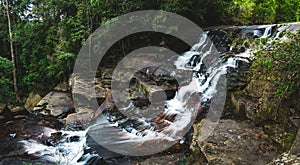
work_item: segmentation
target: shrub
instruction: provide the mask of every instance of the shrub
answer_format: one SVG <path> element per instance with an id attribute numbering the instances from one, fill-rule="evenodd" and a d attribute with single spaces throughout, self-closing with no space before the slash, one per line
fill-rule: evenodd
<path id="1" fill-rule="evenodd" d="M 13 84 L 13 80 L 12 76 L 13 70 L 13 63 L 9 60 L 5 58 L 1 57 L 0 58 L 0 94 L 0 102 L 6 102 L 12 100 L 13 100 L 14 95 Z"/>

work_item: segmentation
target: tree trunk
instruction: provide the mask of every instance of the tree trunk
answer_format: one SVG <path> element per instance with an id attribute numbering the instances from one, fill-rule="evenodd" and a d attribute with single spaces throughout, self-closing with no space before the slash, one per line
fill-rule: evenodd
<path id="1" fill-rule="evenodd" d="M 14 90 L 16 97 L 16 101 L 19 102 L 21 101 L 18 91 L 17 82 L 16 68 L 16 64 L 14 54 L 14 52 L 12 40 L 13 35 L 12 37 L 11 21 L 10 18 L 9 5 L 8 0 L 5 0 L 5 5 L 6 11 L 8 22 L 8 26 L 10 41 L 11 56 L 13 65 L 13 76 L 14 86 Z"/>

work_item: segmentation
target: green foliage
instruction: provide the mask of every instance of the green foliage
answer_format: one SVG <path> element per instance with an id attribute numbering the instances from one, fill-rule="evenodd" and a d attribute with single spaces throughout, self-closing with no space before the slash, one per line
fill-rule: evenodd
<path id="1" fill-rule="evenodd" d="M 275 22 L 276 14 L 277 5 L 276 0 L 256 0 L 255 8 L 254 6 L 253 10 L 252 19 L 250 19 L 253 23 L 262 24 L 270 23 L 274 23 Z"/>
<path id="2" fill-rule="evenodd" d="M 235 23 L 249 24 L 252 16 L 253 10 L 255 6 L 255 3 L 251 0 L 232 0 L 229 4 L 229 8 L 227 9 L 228 15 L 230 15 L 232 17 L 232 21 Z"/>
<path id="3" fill-rule="evenodd" d="M 13 65 L 11 61 L 5 58 L 0 57 L 0 87 L 1 85 L 0 92 L 0 102 L 6 102 L 10 101 L 13 97 L 14 96 L 13 87 L 12 73 L 13 69 Z"/>
<path id="4" fill-rule="evenodd" d="M 291 148 L 292 145 L 296 137 L 294 137 L 296 136 L 290 133 L 286 133 L 284 134 L 284 138 L 283 142 L 284 142 L 283 146 L 287 148 Z"/>
<path id="5" fill-rule="evenodd" d="M 71 53 L 62 52 L 57 55 L 58 56 L 53 56 L 53 57 L 49 59 L 49 63 L 52 64 L 47 66 L 44 72 L 46 72 L 46 82 L 47 80 L 51 81 L 58 82 L 68 78 L 69 74 L 72 73 L 73 69 L 73 65 L 75 62 L 75 55 Z"/>
<path id="6" fill-rule="evenodd" d="M 33 64 L 40 66 L 35 70 L 28 70 L 28 74 L 27 75 L 23 77 L 23 82 L 26 83 L 30 90 L 34 90 L 32 89 L 43 91 L 48 89 L 52 87 L 61 81 L 66 80 L 67 80 L 69 76 L 72 72 L 73 67 L 75 58 L 75 55 L 71 53 L 67 53 L 63 52 L 56 55 L 55 55 L 43 60 L 39 60 L 39 64 Z M 46 86 L 43 84 L 47 84 Z"/>
<path id="7" fill-rule="evenodd" d="M 277 6 L 278 4 L 276 11 L 276 22 L 292 22 L 299 21 L 299 16 L 300 4 L 300 0 L 277 0 Z"/>

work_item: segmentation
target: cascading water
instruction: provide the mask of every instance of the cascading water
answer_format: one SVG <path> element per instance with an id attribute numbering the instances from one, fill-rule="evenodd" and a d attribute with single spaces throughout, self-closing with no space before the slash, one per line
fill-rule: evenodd
<path id="1" fill-rule="evenodd" d="M 122 138 L 127 142 L 138 144 L 142 144 L 148 140 L 160 138 L 170 141 L 182 141 L 183 135 L 179 133 L 188 126 L 200 107 L 200 105 L 195 109 L 187 110 L 190 96 L 195 93 L 199 93 L 198 102 L 203 105 L 209 103 L 210 99 L 217 93 L 217 83 L 220 77 L 227 73 L 228 68 L 238 68 L 238 62 L 241 61 L 248 63 L 251 56 L 250 50 L 248 49 L 241 53 L 235 54 L 229 57 L 209 58 L 220 53 L 215 51 L 214 45 L 209 43 L 209 33 L 208 31 L 201 34 L 199 42 L 192 47 L 189 51 L 184 53 L 173 63 L 177 70 L 187 70 L 193 73 L 192 79 L 189 84 L 180 88 L 173 99 L 166 101 L 166 106 L 163 111 L 166 116 L 176 116 L 174 120 L 169 121 L 166 127 L 159 131 L 150 123 L 151 119 L 143 118 L 136 120 L 137 126 L 133 126 L 134 124 L 130 123 L 128 118 L 124 117 L 122 119 L 110 121 L 107 125 L 107 121 L 102 123 L 102 120 L 110 120 L 114 115 L 107 112 L 103 113 L 106 118 L 103 118 L 94 125 L 84 131 L 59 131 L 62 135 L 60 140 L 55 144 L 51 146 L 46 145 L 34 140 L 26 140 L 20 141 L 24 146 L 28 154 L 43 158 L 51 162 L 61 164 L 88 164 L 88 161 L 94 157 L 99 157 L 94 153 L 85 153 L 89 148 L 86 143 L 87 137 L 87 132 L 92 130 L 102 132 L 100 131 L 108 132 L 113 127 L 124 133 Z M 272 36 L 277 39 L 280 33 L 285 30 L 288 26 L 282 26 L 276 29 L 276 25 L 270 25 L 266 26 L 260 26 L 253 28 L 245 27 L 242 32 L 247 33 L 252 32 L 252 35 L 261 38 L 267 38 Z M 49 134 L 57 132 L 55 129 L 44 133 Z M 112 139 L 102 139 L 110 143 L 114 143 Z M 134 108 L 131 103 L 126 109 Z M 123 144 L 118 141 L 117 145 Z M 218 49 L 218 44 L 215 45 Z M 232 50 L 230 47 L 228 50 Z"/>

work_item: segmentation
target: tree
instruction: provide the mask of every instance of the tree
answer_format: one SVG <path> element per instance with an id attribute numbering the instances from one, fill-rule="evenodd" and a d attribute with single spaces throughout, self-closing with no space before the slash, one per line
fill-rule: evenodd
<path id="1" fill-rule="evenodd" d="M 5 0 L 5 4 L 3 4 L 6 11 L 8 26 L 9 33 L 10 45 L 11 56 L 12 60 L 11 58 L 13 65 L 13 79 L 14 89 L 16 97 L 16 101 L 19 102 L 21 102 L 21 100 L 18 92 L 17 81 L 16 65 L 14 53 L 13 44 L 13 40 L 11 24 L 10 13 L 8 0 Z"/>

